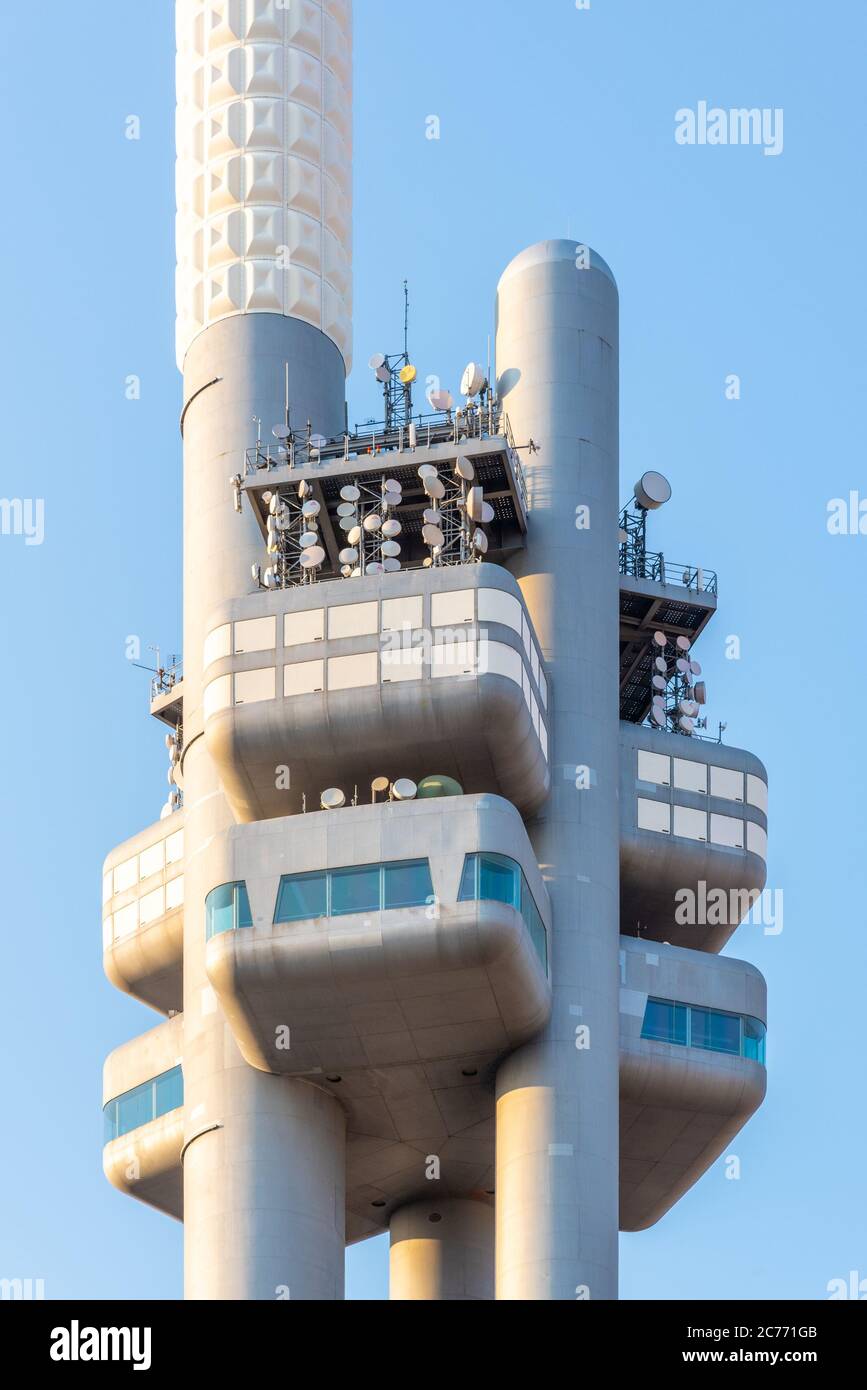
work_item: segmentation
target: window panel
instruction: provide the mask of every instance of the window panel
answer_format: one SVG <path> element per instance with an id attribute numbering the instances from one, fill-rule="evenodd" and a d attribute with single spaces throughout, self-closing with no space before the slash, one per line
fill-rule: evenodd
<path id="1" fill-rule="evenodd" d="M 743 772 L 715 766 L 710 767 L 710 795 L 730 800 L 744 802 L 744 776 Z"/>
<path id="2" fill-rule="evenodd" d="M 127 1093 L 117 1100 L 117 1133 L 119 1137 L 149 1122 L 153 1117 L 153 1083 L 150 1082 Z"/>
<path id="3" fill-rule="evenodd" d="M 673 832 L 675 836 L 700 841 L 706 841 L 708 837 L 708 817 L 705 811 L 675 805 L 673 809 Z"/>
<path id="4" fill-rule="evenodd" d="M 328 609 L 328 631 L 329 639 L 335 639 L 374 634 L 379 631 L 378 614 L 378 602 L 374 601 L 336 606 Z"/>
<path id="5" fill-rule="evenodd" d="M 465 639 L 461 635 L 459 639 L 433 645 L 431 649 L 431 677 L 436 678 L 475 674 L 477 666 L 476 642 L 471 638 Z"/>
<path id="6" fill-rule="evenodd" d="M 424 650 L 422 646 L 387 649 L 381 650 L 381 683 L 394 683 L 404 681 L 421 679 L 423 675 Z"/>
<path id="7" fill-rule="evenodd" d="M 417 630 L 423 628 L 423 597 L 419 595 L 383 600 L 381 607 L 381 631 Z"/>
<path id="8" fill-rule="evenodd" d="M 386 863 L 383 867 L 383 908 L 390 909 L 427 904 L 428 900 L 433 898 L 433 888 L 429 866 L 427 860 Z"/>
<path id="9" fill-rule="evenodd" d="M 739 1055 L 741 1050 L 740 1033 L 741 1021 L 739 1016 L 697 1008 L 690 1008 L 690 1046 L 697 1048 Z"/>
<path id="10" fill-rule="evenodd" d="M 674 788 L 699 793 L 707 793 L 707 764 L 678 758 L 674 758 Z"/>
<path id="11" fill-rule="evenodd" d="M 114 939 L 118 940 L 130 935 L 138 929 L 139 922 L 138 911 L 138 903 L 135 902 L 117 911 L 114 915 Z"/>
<path id="12" fill-rule="evenodd" d="M 539 659 L 535 644 L 532 644 L 531 653 L 531 662 L 532 676 L 538 687 L 539 681 Z"/>
<path id="13" fill-rule="evenodd" d="M 165 911 L 165 894 L 162 886 L 152 892 L 145 895 L 139 901 L 139 920 L 141 925 L 145 926 L 163 916 Z"/>
<path id="14" fill-rule="evenodd" d="M 746 846 L 749 851 L 760 856 L 763 860 L 767 861 L 768 839 L 766 831 L 760 826 L 752 822 L 746 822 L 747 841 Z"/>
<path id="15" fill-rule="evenodd" d="M 321 692 L 324 688 L 324 660 L 319 660 L 289 664 L 284 667 L 284 696 L 289 697 L 310 693 Z"/>
<path id="16" fill-rule="evenodd" d="M 494 622 L 507 626 L 520 636 L 522 631 L 522 606 L 515 596 L 498 589 L 482 586 L 478 592 L 478 622 Z"/>
<path id="17" fill-rule="evenodd" d="M 434 593 L 431 598 L 431 627 L 458 625 L 465 623 L 473 623 L 475 618 L 475 589 L 466 589 L 443 593 Z"/>
<path id="18" fill-rule="evenodd" d="M 203 698 L 203 717 L 206 722 L 216 713 L 231 706 L 232 700 L 232 676 L 228 674 L 211 681 L 205 688 Z"/>
<path id="19" fill-rule="evenodd" d="M 234 694 L 235 704 L 250 704 L 274 699 L 276 695 L 276 668 L 262 668 L 256 670 L 236 672 L 234 678 Z"/>
<path id="20" fill-rule="evenodd" d="M 548 737 L 547 730 L 542 719 L 540 719 L 539 730 L 539 736 L 543 754 L 546 761 L 548 761 Z"/>
<path id="21" fill-rule="evenodd" d="M 229 883 L 215 888 L 206 896 L 206 940 L 210 940 L 213 936 L 235 929 L 235 884 Z"/>
<path id="22" fill-rule="evenodd" d="M 320 608 L 293 613 L 287 613 L 284 617 L 284 646 L 289 647 L 324 640 L 324 609 Z"/>
<path id="23" fill-rule="evenodd" d="M 380 865 L 369 865 L 337 870 L 330 875 L 331 883 L 331 914 L 335 916 L 367 911 L 378 911 L 380 906 Z"/>
<path id="24" fill-rule="evenodd" d="M 138 857 L 133 857 L 114 868 L 114 890 L 115 894 L 126 891 L 135 886 L 138 881 Z"/>
<path id="25" fill-rule="evenodd" d="M 275 923 L 284 923 L 326 916 L 328 912 L 327 897 L 327 877 L 325 872 L 285 876 L 281 879 L 274 919 Z"/>
<path id="26" fill-rule="evenodd" d="M 458 898 L 459 901 L 471 901 L 477 898 L 476 880 L 477 876 L 478 856 L 474 854 L 465 856 Z"/>
<path id="27" fill-rule="evenodd" d="M 522 613 L 522 639 L 528 660 L 530 660 L 532 640 L 529 625 L 525 614 Z"/>
<path id="28" fill-rule="evenodd" d="M 742 820 L 714 813 L 710 817 L 710 837 L 712 843 L 728 847 L 743 848 L 744 844 L 744 824 Z"/>
<path id="29" fill-rule="evenodd" d="M 165 844 L 165 848 L 166 864 L 172 864 L 178 862 L 183 858 L 184 851 L 183 830 L 179 830 L 167 838 Z"/>
<path id="30" fill-rule="evenodd" d="M 143 880 L 162 870 L 164 866 L 165 842 L 161 841 L 142 852 L 139 858 L 139 871 L 140 879 Z"/>
<path id="31" fill-rule="evenodd" d="M 356 655 L 328 658 L 328 688 L 331 692 L 346 689 L 354 689 L 378 684 L 378 656 L 375 651 Z"/>
<path id="32" fill-rule="evenodd" d="M 103 885 L 102 900 L 104 906 L 109 901 L 113 895 L 113 874 L 109 871 L 103 875 Z"/>
<path id="33" fill-rule="evenodd" d="M 520 887 L 518 878 L 519 870 L 514 861 L 500 855 L 484 854 L 480 856 L 479 895 L 481 900 L 498 901 L 520 909 Z"/>
<path id="34" fill-rule="evenodd" d="M 539 687 L 543 705 L 546 710 L 548 706 L 548 685 L 546 677 L 540 663 L 539 680 Z"/>
<path id="35" fill-rule="evenodd" d="M 478 670 L 480 674 L 488 673 L 503 676 L 515 682 L 521 688 L 525 677 L 525 668 L 520 652 L 506 644 L 482 638 L 479 644 Z M 530 691 L 530 700 L 535 701 Z"/>
<path id="36" fill-rule="evenodd" d="M 766 1032 L 765 1025 L 759 1020 L 748 1016 L 743 1018 L 743 1054 L 745 1058 L 765 1064 L 765 1044 Z"/>
<path id="37" fill-rule="evenodd" d="M 639 780 L 663 786 L 669 786 L 671 782 L 671 760 L 669 756 L 645 750 L 638 750 L 637 775 Z"/>
<path id="38" fill-rule="evenodd" d="M 748 773 L 746 779 L 746 785 L 747 801 L 767 814 L 768 806 L 768 789 L 766 784 L 760 777 Z"/>
<path id="39" fill-rule="evenodd" d="M 235 654 L 240 654 L 273 650 L 276 646 L 276 616 L 270 616 L 235 622 L 234 628 L 234 646 Z"/>
<path id="40" fill-rule="evenodd" d="M 214 662 L 231 655 L 231 623 L 226 623 L 210 632 L 205 639 L 203 646 L 203 670 Z"/>
<path id="41" fill-rule="evenodd" d="M 641 1038 L 686 1046 L 687 1038 L 687 1011 L 685 1006 L 674 1002 L 648 998 L 641 1034 Z"/>
<path id="42" fill-rule="evenodd" d="M 664 833 L 670 833 L 671 825 L 671 808 L 668 803 L 650 800 L 645 798 L 637 798 L 637 825 L 639 829 L 649 830 Z"/>
<path id="43" fill-rule="evenodd" d="M 183 1080 L 180 1068 L 175 1068 L 157 1077 L 154 1082 L 155 1098 L 155 1119 L 183 1105 Z"/>
<path id="44" fill-rule="evenodd" d="M 166 911 L 172 911 L 182 906 L 184 902 L 184 876 L 182 874 L 167 883 L 165 888 L 166 900 Z"/>

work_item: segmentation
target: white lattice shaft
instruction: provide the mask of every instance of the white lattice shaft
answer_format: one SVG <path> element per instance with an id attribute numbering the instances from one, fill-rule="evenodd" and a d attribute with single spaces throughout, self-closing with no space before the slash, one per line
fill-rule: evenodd
<path id="1" fill-rule="evenodd" d="M 352 12 L 350 0 L 177 0 L 177 354 L 180 367 L 193 338 L 212 323 L 234 314 L 269 312 L 298 318 L 315 326 L 336 343 L 350 369 L 352 296 L 351 243 L 352 176 L 351 172 Z"/>

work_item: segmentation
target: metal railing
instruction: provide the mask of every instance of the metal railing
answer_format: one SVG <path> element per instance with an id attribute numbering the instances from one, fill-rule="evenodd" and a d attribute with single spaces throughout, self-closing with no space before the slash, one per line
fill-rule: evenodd
<path id="1" fill-rule="evenodd" d="M 637 554 L 624 544 L 620 546 L 620 573 L 638 579 L 643 579 L 663 584 L 670 584 L 686 588 L 698 593 L 706 593 L 717 596 L 717 573 L 700 567 L 666 561 L 663 552 L 645 552 Z"/>
<path id="2" fill-rule="evenodd" d="M 178 662 L 169 667 L 157 670 L 151 680 L 151 704 L 162 695 L 170 693 L 183 678 L 182 663 Z"/>

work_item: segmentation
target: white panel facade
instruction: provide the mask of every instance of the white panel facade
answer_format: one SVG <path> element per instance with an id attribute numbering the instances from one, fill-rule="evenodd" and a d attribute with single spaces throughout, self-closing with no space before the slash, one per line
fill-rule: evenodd
<path id="1" fill-rule="evenodd" d="M 331 337 L 351 367 L 352 247 L 351 103 L 352 13 L 349 0 L 177 0 L 177 358 L 180 367 L 193 338 L 211 323 L 236 313 L 269 312 L 300 318 Z"/>

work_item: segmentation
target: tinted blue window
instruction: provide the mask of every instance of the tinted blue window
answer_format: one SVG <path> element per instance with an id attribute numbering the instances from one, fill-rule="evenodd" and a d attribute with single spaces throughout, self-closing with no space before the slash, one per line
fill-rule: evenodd
<path id="1" fill-rule="evenodd" d="M 519 882 L 519 867 L 511 860 L 499 855 L 484 854 L 480 855 L 479 898 L 484 901 L 498 901 L 520 909 Z"/>
<path id="2" fill-rule="evenodd" d="M 383 867 L 383 905 L 385 909 L 391 909 L 424 904 L 433 897 L 433 888 L 429 866 L 427 860 L 386 863 Z"/>
<path id="3" fill-rule="evenodd" d="M 237 921 L 238 928 L 250 928 L 253 924 L 248 894 L 245 883 L 242 882 L 236 885 Z"/>
<path id="4" fill-rule="evenodd" d="M 741 1050 L 740 1032 L 741 1024 L 739 1016 L 695 1008 L 690 1009 L 691 1018 L 690 1042 L 692 1047 L 739 1055 Z"/>
<path id="5" fill-rule="evenodd" d="M 275 923 L 284 923 L 327 915 L 327 875 L 323 873 L 311 873 L 302 875 L 284 876 L 281 880 L 274 919 Z"/>
<path id="6" fill-rule="evenodd" d="M 122 1136 L 183 1104 L 183 1085 L 182 1068 L 176 1067 L 108 1102 L 104 1108 L 104 1125 L 105 1143 Z"/>
<path id="7" fill-rule="evenodd" d="M 463 869 L 459 894 L 459 901 L 471 901 L 476 899 L 478 895 L 476 889 L 476 873 L 478 862 L 478 855 L 472 854 L 466 856 Z"/>
<path id="8" fill-rule="evenodd" d="M 330 875 L 331 883 L 331 915 L 342 915 L 352 913 L 378 910 L 380 906 L 380 865 L 355 867 L 333 871 Z"/>
<path id="9" fill-rule="evenodd" d="M 647 1002 L 641 1036 L 646 1039 L 686 1045 L 687 1035 L 686 1007 L 671 1001 L 649 999 Z"/>
<path id="10" fill-rule="evenodd" d="M 750 1017 L 744 1017 L 743 1024 L 744 1057 L 765 1064 L 765 1042 L 766 1030 L 764 1024 L 757 1019 Z"/>
<path id="11" fill-rule="evenodd" d="M 206 899 L 206 939 L 235 928 L 235 885 L 231 883 L 216 888 L 209 893 Z"/>

